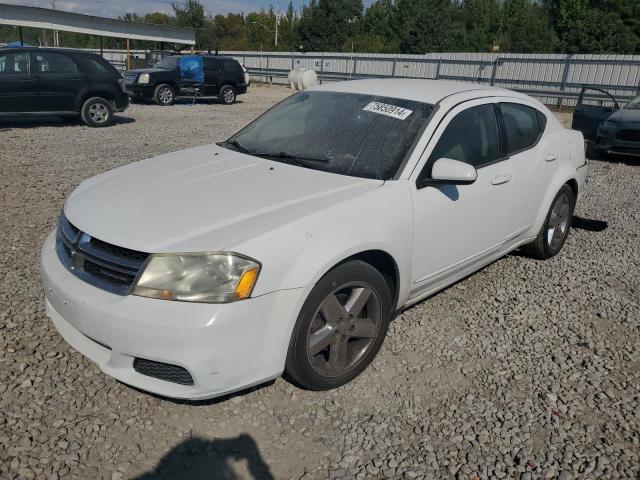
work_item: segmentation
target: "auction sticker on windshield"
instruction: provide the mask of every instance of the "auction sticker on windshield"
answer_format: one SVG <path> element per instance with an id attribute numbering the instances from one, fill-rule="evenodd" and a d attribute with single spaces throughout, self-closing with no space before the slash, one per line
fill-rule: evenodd
<path id="1" fill-rule="evenodd" d="M 373 101 L 369 103 L 363 110 L 369 112 L 376 113 L 402 120 L 404 120 L 410 116 L 413 112 L 412 110 L 404 109 L 404 108 L 388 104 Z"/>

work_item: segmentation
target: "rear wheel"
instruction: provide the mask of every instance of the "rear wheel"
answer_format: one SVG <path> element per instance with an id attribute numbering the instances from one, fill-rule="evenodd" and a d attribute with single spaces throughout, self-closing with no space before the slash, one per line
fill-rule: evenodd
<path id="1" fill-rule="evenodd" d="M 575 196 L 573 190 L 569 185 L 565 184 L 556 195 L 536 240 L 525 247 L 525 252 L 536 258 L 543 259 L 547 259 L 556 255 L 562 248 L 568 235 L 571 225 L 575 204 Z"/>
<path id="2" fill-rule="evenodd" d="M 233 86 L 229 85 L 224 85 L 221 89 L 219 94 L 219 98 L 222 103 L 226 105 L 230 105 L 236 102 L 236 92 Z"/>
<path id="3" fill-rule="evenodd" d="M 351 261 L 337 267 L 320 280 L 308 297 L 300 313 L 290 342 L 286 364 L 286 373 L 296 384 L 312 390 L 326 390 L 338 387 L 357 377 L 372 361 L 383 343 L 391 316 L 391 294 L 384 278 L 379 271 L 363 261 Z"/>
<path id="4" fill-rule="evenodd" d="M 113 124 L 113 109 L 109 101 L 101 97 L 92 97 L 85 101 L 81 109 L 81 118 L 84 123 L 91 127 L 105 127 Z"/>
<path id="5" fill-rule="evenodd" d="M 175 91 L 171 85 L 167 84 L 159 84 L 154 91 L 154 99 L 155 103 L 161 106 L 168 106 L 172 105 L 175 101 Z"/>

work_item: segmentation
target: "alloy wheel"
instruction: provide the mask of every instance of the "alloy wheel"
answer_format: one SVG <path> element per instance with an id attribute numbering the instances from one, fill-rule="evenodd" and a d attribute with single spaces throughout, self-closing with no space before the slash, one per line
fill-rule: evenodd
<path id="1" fill-rule="evenodd" d="M 234 93 L 232 89 L 227 87 L 223 93 L 223 99 L 225 103 L 232 103 L 234 100 Z"/>
<path id="2" fill-rule="evenodd" d="M 159 98 L 161 102 L 161 103 L 166 104 L 170 103 L 173 99 L 173 94 L 172 90 L 168 87 L 162 87 L 158 93 Z"/>
<path id="3" fill-rule="evenodd" d="M 102 103 L 94 103 L 89 109 L 89 116 L 92 121 L 96 123 L 103 123 L 108 120 L 109 116 L 109 111 L 107 107 Z"/>
<path id="4" fill-rule="evenodd" d="M 558 197 L 550 215 L 547 228 L 547 242 L 551 250 L 555 251 L 560 248 L 568 232 L 571 213 L 571 203 L 567 194 L 564 193 Z"/>
<path id="5" fill-rule="evenodd" d="M 365 356 L 373 344 L 381 325 L 381 301 L 372 287 L 364 282 L 355 282 L 342 286 L 328 295 L 317 310 L 311 323 L 307 337 L 307 357 L 313 370 L 320 375 L 327 377 L 337 377 L 343 375 L 355 367 Z"/>

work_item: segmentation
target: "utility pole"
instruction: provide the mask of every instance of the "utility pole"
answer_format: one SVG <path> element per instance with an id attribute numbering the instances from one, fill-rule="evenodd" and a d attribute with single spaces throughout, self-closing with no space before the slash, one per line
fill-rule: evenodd
<path id="1" fill-rule="evenodd" d="M 278 28 L 279 20 L 279 1 L 276 2 L 275 22 L 275 47 L 277 52 L 278 42 L 278 32 L 279 26 Z"/>

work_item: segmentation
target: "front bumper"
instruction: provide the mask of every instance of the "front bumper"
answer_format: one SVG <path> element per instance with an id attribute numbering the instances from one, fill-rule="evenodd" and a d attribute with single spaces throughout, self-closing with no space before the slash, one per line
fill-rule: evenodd
<path id="1" fill-rule="evenodd" d="M 135 97 L 152 97 L 154 92 L 154 86 L 150 84 L 140 84 L 134 83 L 136 84 L 126 84 L 127 95 Z"/>
<path id="2" fill-rule="evenodd" d="M 42 252 L 42 267 L 46 312 L 59 332 L 71 346 L 96 363 L 103 372 L 129 385 L 167 397 L 187 399 L 200 399 L 211 398 L 265 382 L 281 375 L 284 367 L 290 336 L 299 311 L 307 294 L 307 288 L 276 292 L 247 300 L 229 304 L 200 304 L 157 300 L 130 295 L 122 296 L 104 291 L 77 278 L 62 265 L 55 251 L 55 231 L 46 239 Z M 178 366 L 187 370 L 193 379 L 193 385 L 183 385 L 141 374 L 133 368 L 136 358 Z"/>
<path id="3" fill-rule="evenodd" d="M 640 156 L 640 142 L 636 141 L 627 141 L 617 138 L 617 134 L 618 130 L 610 132 L 608 131 L 599 130 L 595 142 L 596 148 L 601 152 L 605 154 L 623 155 Z"/>

